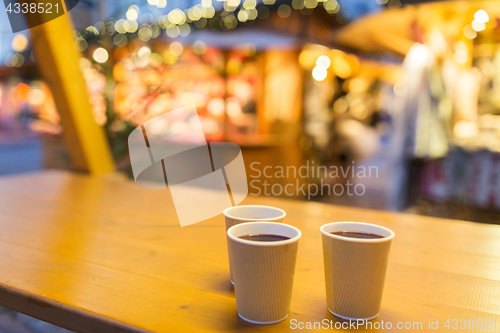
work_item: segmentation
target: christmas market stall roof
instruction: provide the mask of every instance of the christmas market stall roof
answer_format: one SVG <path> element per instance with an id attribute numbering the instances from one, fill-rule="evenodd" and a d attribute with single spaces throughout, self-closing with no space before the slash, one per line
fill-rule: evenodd
<path id="1" fill-rule="evenodd" d="M 254 2 L 255 7 L 249 7 L 247 1 L 242 2 L 239 6 L 232 8 L 224 5 L 224 9 L 218 10 L 213 18 L 209 20 L 203 28 L 194 30 L 185 40 L 202 40 L 208 44 L 222 48 L 231 48 L 237 45 L 248 43 L 254 44 L 257 49 L 276 48 L 287 48 L 300 46 L 306 43 L 314 43 L 332 47 L 335 46 L 334 39 L 336 30 L 361 16 L 380 9 L 380 5 L 359 5 L 365 2 L 357 0 L 341 1 L 330 0 L 322 2 L 303 0 L 296 0 Z"/>
<path id="2" fill-rule="evenodd" d="M 405 0 L 402 4 L 392 5 L 390 0 L 388 9 L 367 15 L 335 31 L 332 42 L 340 47 L 370 54 L 390 53 L 397 56 L 404 57 L 414 43 L 425 43 L 425 31 L 442 31 L 445 38 L 452 38 L 463 37 L 469 40 L 475 40 L 480 43 L 493 41 L 498 42 L 498 20 L 500 16 L 500 2 L 487 0 L 479 1 L 427 1 Z M 484 27 L 473 27 L 474 15 L 479 10 L 485 10 L 491 17 Z M 405 4 L 416 4 L 411 6 L 405 6 Z"/>

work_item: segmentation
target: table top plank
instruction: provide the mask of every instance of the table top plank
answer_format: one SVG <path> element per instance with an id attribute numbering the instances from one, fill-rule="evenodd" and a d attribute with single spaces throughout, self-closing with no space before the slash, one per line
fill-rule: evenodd
<path id="1" fill-rule="evenodd" d="M 145 331 L 166 332 L 181 327 L 184 331 L 199 332 L 230 331 L 237 327 L 250 332 L 260 332 L 265 326 L 247 325 L 233 313 L 235 306 L 234 297 L 228 297 L 170 282 L 105 267 L 91 263 L 77 260 L 5 242 L 0 242 L 0 267 L 10 267 L 0 271 L 0 290 L 11 290 L 10 298 L 21 297 L 42 308 L 38 316 L 45 320 L 43 311 L 48 308 L 57 308 L 63 304 L 66 309 L 61 309 L 61 313 L 81 314 L 76 326 L 73 322 L 57 323 L 79 331 L 87 316 L 98 314 L 110 323 L 114 322 L 118 332 L 124 326 L 120 323 L 126 322 L 128 326 L 136 327 Z M 88 332 L 104 331 L 97 326 L 87 327 Z M 292 318 L 304 320 L 304 316 L 292 314 Z M 1 299 L 0 304 L 10 300 Z"/>
<path id="2" fill-rule="evenodd" d="M 289 321 L 270 326 L 257 326 L 245 324 L 236 317 L 234 292 L 228 281 L 227 249 L 223 217 L 219 216 L 192 226 L 180 228 L 167 191 L 141 189 L 132 182 L 58 172 L 46 172 L 0 179 L 0 267 L 9 267 L 0 271 L 0 296 L 7 292 L 9 300 L 0 298 L 0 305 L 16 304 L 30 298 L 36 298 L 39 306 L 29 310 L 29 314 L 65 327 L 87 331 L 85 326 L 78 326 L 89 314 L 92 325 L 107 325 L 118 332 L 140 330 L 166 332 L 174 329 L 190 331 L 291 331 Z M 291 318 L 304 321 L 336 320 L 326 310 L 321 238 L 318 228 L 325 223 L 344 220 L 365 221 L 387 226 L 395 231 L 381 313 L 378 321 L 420 321 L 425 324 L 432 318 L 469 318 L 500 319 L 500 226 L 433 218 L 263 197 L 248 197 L 244 203 L 274 205 L 287 211 L 285 222 L 300 228 L 303 233 L 299 248 L 292 300 Z M 50 308 L 59 316 L 46 313 L 41 306 L 44 302 L 57 304 Z M 62 319 L 64 311 L 70 314 L 71 321 Z M 183 308 L 184 303 L 197 304 Z"/>

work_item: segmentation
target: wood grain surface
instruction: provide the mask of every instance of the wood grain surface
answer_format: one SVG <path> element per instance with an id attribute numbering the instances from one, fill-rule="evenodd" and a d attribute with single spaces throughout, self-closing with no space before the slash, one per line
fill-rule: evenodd
<path id="1" fill-rule="evenodd" d="M 188 227 L 180 227 L 168 190 L 148 190 L 140 188 L 132 182 L 102 177 L 92 177 L 58 171 L 47 172 L 0 178 L 0 305 L 78 332 L 281 332 L 294 331 L 294 324 L 326 320 L 339 321 L 326 310 L 326 303 L 320 225 L 335 221 L 360 221 L 374 223 L 390 228 L 396 233 L 392 246 L 381 312 L 375 323 L 422 322 L 421 332 L 429 331 L 429 322 L 439 320 L 440 331 L 470 332 L 475 330 L 448 330 L 442 327 L 447 319 L 497 319 L 497 331 L 500 331 L 500 226 L 360 209 L 266 197 L 248 197 L 242 204 L 261 204 L 279 207 L 288 212 L 284 222 L 300 228 L 303 234 L 299 244 L 290 317 L 279 324 L 263 326 L 247 324 L 237 317 L 234 290 L 230 285 L 224 219 L 222 215 Z M 496 332 L 492 329 L 476 331 Z"/>

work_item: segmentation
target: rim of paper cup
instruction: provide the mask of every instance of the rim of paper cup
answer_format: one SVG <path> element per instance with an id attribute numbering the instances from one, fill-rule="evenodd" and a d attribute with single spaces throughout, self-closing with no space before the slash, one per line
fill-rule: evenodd
<path id="1" fill-rule="evenodd" d="M 281 219 L 285 217 L 286 216 L 286 212 L 282 209 L 276 207 L 264 205 L 240 205 L 238 206 L 234 206 L 226 208 L 223 212 L 223 215 L 228 218 L 235 220 L 242 221 L 267 221 L 271 219 Z M 267 208 L 275 210 L 277 213 L 281 213 L 281 214 L 273 217 L 261 218 L 248 218 L 238 217 L 230 214 L 229 211 L 240 208 L 242 207 L 255 208 Z"/>
<path id="2" fill-rule="evenodd" d="M 371 317 L 365 318 L 355 318 L 343 316 L 335 313 L 329 309 L 328 310 L 331 314 L 344 320 L 355 321 L 369 321 L 374 319 L 378 317 L 380 315 L 378 314 L 376 315 Z"/>
<path id="3" fill-rule="evenodd" d="M 374 243 L 385 242 L 390 240 L 394 238 L 395 234 L 391 229 L 378 225 L 370 223 L 360 222 L 342 221 L 337 222 L 332 222 L 324 225 L 319 228 L 322 234 L 331 238 L 349 242 L 366 243 Z M 347 225 L 352 225 L 365 226 L 376 229 L 384 231 L 383 238 L 367 239 L 357 238 L 353 238 L 336 235 L 329 233 L 332 231 L 326 231 L 327 228 L 333 225 L 338 225 L 342 224 Z M 349 230 L 347 226 L 347 229 L 339 230 L 337 231 L 363 231 L 361 230 Z M 376 233 L 376 231 L 371 231 L 367 230 L 362 232 L 367 232 Z M 384 234 L 387 233 L 388 235 Z"/>
<path id="4" fill-rule="evenodd" d="M 238 316 L 242 319 L 248 322 L 255 324 L 263 324 L 261 325 L 268 324 L 273 324 L 278 323 L 282 321 L 283 321 L 288 318 L 288 314 L 283 318 L 278 320 L 272 321 L 256 321 L 248 319 L 244 317 L 238 312 Z"/>
<path id="5" fill-rule="evenodd" d="M 297 241 L 301 238 L 302 233 L 299 229 L 293 226 L 287 224 L 275 222 L 249 222 L 247 223 L 234 225 L 227 230 L 227 236 L 234 241 L 243 244 L 255 246 L 279 246 L 293 243 Z M 274 241 L 267 242 L 263 241 L 255 241 L 247 240 L 240 238 L 231 234 L 235 229 L 243 228 L 247 228 L 253 226 L 257 226 L 260 225 L 275 225 L 281 228 L 286 228 L 291 229 L 297 232 L 297 235 L 293 237 L 286 240 Z M 277 234 L 275 233 L 274 235 L 278 235 L 288 237 L 279 233 Z"/>

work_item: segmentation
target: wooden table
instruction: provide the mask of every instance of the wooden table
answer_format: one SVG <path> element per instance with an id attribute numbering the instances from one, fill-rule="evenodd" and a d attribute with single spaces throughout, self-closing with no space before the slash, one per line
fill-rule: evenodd
<path id="1" fill-rule="evenodd" d="M 237 318 L 233 289 L 230 285 L 224 224 L 222 216 L 184 228 L 180 228 L 168 190 L 143 190 L 131 182 L 91 177 L 62 172 L 44 172 L 0 179 L 0 305 L 78 332 L 209 332 L 292 331 L 290 320 L 267 326 L 250 325 Z M 392 248 L 381 312 L 375 323 L 422 322 L 423 331 L 428 331 L 428 322 L 439 320 L 440 329 L 447 319 L 497 319 L 497 332 L 500 324 L 500 226 L 358 209 L 272 198 L 248 197 L 243 204 L 266 204 L 283 208 L 287 213 L 286 222 L 301 229 L 304 237 L 300 240 L 290 317 L 297 324 L 324 320 L 336 320 L 326 308 L 321 238 L 319 228 L 324 223 L 344 220 L 373 222 L 390 228 L 396 233 Z M 446 330 L 466 332 L 471 330 Z"/>

